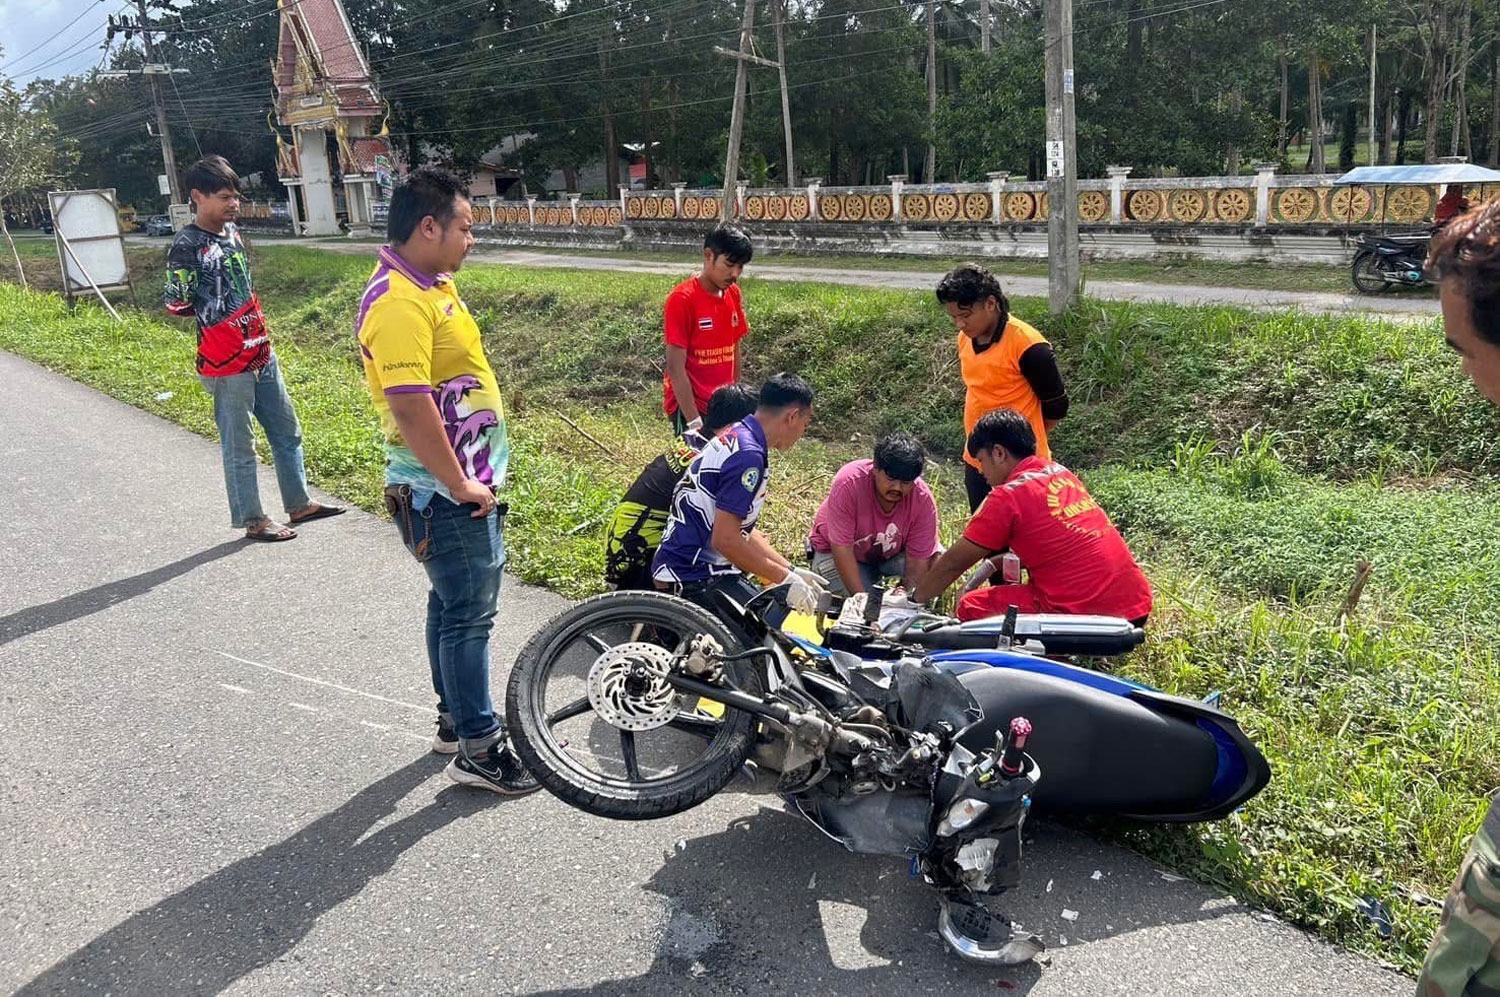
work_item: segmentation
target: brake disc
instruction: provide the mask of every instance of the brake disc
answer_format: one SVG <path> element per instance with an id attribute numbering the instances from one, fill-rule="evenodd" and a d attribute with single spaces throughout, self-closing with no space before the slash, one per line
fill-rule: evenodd
<path id="1" fill-rule="evenodd" d="M 679 694 L 666 680 L 673 656 L 671 651 L 658 645 L 641 642 L 632 642 L 609 648 L 596 659 L 587 676 L 587 695 L 594 712 L 611 725 L 626 731 L 648 731 L 664 726 L 677 717 L 680 711 Z"/>

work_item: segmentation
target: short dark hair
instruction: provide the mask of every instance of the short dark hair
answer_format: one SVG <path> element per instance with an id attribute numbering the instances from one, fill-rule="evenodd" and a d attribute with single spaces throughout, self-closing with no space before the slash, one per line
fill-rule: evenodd
<path id="1" fill-rule="evenodd" d="M 925 454 L 922 444 L 911 434 L 904 432 L 895 432 L 879 440 L 874 448 L 874 467 L 894 479 L 906 482 L 915 481 L 922 474 L 925 464 Z"/>
<path id="2" fill-rule="evenodd" d="M 704 241 L 704 248 L 717 255 L 725 256 L 733 264 L 744 265 L 749 263 L 753 256 L 753 245 L 749 237 L 738 227 L 727 224 L 720 224 L 706 235 Z"/>
<path id="3" fill-rule="evenodd" d="M 1002 408 L 983 415 L 978 421 L 968 440 L 967 449 L 970 455 L 976 458 L 983 452 L 997 445 L 1002 446 L 1013 456 L 1019 459 L 1034 455 L 1036 451 L 1036 439 L 1035 432 L 1029 420 L 1014 409 Z"/>
<path id="4" fill-rule="evenodd" d="M 770 410 L 778 410 L 790 407 L 803 408 L 810 408 L 814 400 L 814 390 L 802 377 L 792 373 L 782 372 L 774 375 L 764 382 L 759 392 L 758 407 Z"/>
<path id="5" fill-rule="evenodd" d="M 1471 319 L 1480 335 L 1491 344 L 1500 345 L 1500 199 L 1454 218 L 1435 238 L 1429 254 L 1427 269 L 1440 282 L 1452 281 L 1454 287 L 1467 301 Z"/>
<path id="6" fill-rule="evenodd" d="M 997 279 L 990 271 L 976 263 L 964 263 L 949 272 L 939 281 L 935 294 L 941 304 L 953 303 L 965 308 L 971 308 L 982 303 L 988 297 L 995 297 L 1001 316 L 1001 323 L 1007 322 L 1009 315 L 1009 303 Z"/>
<path id="7" fill-rule="evenodd" d="M 711 434 L 740 421 L 755 411 L 758 401 L 756 390 L 742 383 L 734 382 L 720 387 L 711 394 L 703 418 L 703 430 Z"/>
<path id="8" fill-rule="evenodd" d="M 430 216 L 445 229 L 455 215 L 457 198 L 468 199 L 468 189 L 454 173 L 440 167 L 424 166 L 412 171 L 393 193 L 388 212 L 388 239 L 397 244 L 407 242 L 425 217 Z"/>
<path id="9" fill-rule="evenodd" d="M 190 166 L 184 174 L 183 181 L 188 191 L 196 190 L 206 195 L 211 195 L 227 189 L 239 193 L 241 189 L 240 178 L 225 157 L 215 154 L 205 156 Z"/>

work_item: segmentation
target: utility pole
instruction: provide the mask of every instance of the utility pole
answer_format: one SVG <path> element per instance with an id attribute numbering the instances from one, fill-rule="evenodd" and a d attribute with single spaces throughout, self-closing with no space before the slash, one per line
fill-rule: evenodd
<path id="1" fill-rule="evenodd" d="M 928 37 L 927 70 L 928 100 L 928 122 L 931 133 L 924 167 L 923 182 L 927 184 L 935 183 L 936 151 L 935 143 L 936 89 L 936 33 L 935 0 L 926 0 L 926 10 Z"/>
<path id="2" fill-rule="evenodd" d="M 738 49 L 732 115 L 727 149 L 723 192 L 721 199 L 720 222 L 727 222 L 731 217 L 739 164 L 740 146 L 744 119 L 748 63 L 752 60 L 751 45 L 755 0 L 744 0 L 745 7 Z"/>
<path id="3" fill-rule="evenodd" d="M 187 200 L 179 180 L 168 122 L 157 76 L 189 72 L 157 62 L 150 36 L 147 0 L 136 0 L 139 13 L 138 21 L 132 25 L 128 16 L 122 16 L 117 20 L 115 15 L 109 15 L 105 45 L 106 49 L 116 34 L 124 34 L 128 42 L 134 32 L 142 34 L 146 60 L 138 71 L 106 70 L 99 73 L 99 77 L 113 79 L 139 75 L 148 77 L 156 115 L 158 135 L 161 142 L 164 172 L 167 178 L 171 203 L 184 204 Z"/>
<path id="4" fill-rule="evenodd" d="M 1074 99 L 1072 0 L 1045 0 L 1045 82 L 1048 198 L 1049 304 L 1051 313 L 1060 314 L 1076 301 L 1080 279 Z"/>
<path id="5" fill-rule="evenodd" d="M 1376 74 L 1377 30 L 1376 25 L 1372 23 L 1370 31 L 1369 99 L 1369 138 L 1368 142 L 1369 154 L 1369 166 L 1377 165 L 1376 140 Z"/>
<path id="6" fill-rule="evenodd" d="M 775 16 L 774 26 L 785 138 L 785 185 L 794 186 L 797 182 L 793 146 L 792 126 L 789 105 L 789 94 L 787 78 L 783 31 L 783 22 L 786 14 L 787 0 L 773 0 Z"/>
<path id="7" fill-rule="evenodd" d="M 186 200 L 180 185 L 168 123 L 159 83 L 154 73 L 148 75 L 155 111 L 164 165 L 164 171 L 167 176 L 172 204 L 183 204 Z M 151 39 L 149 16 L 147 10 L 146 0 L 137 0 L 140 22 L 140 28 L 148 65 L 157 63 Z"/>
<path id="8" fill-rule="evenodd" d="M 981 50 L 983 54 L 989 54 L 991 49 L 991 7 L 990 0 L 980 0 Z"/>

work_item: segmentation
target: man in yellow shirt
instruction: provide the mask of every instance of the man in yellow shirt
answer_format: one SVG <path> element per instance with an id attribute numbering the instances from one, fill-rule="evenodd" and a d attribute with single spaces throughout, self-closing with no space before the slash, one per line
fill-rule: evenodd
<path id="1" fill-rule="evenodd" d="M 427 603 L 426 644 L 439 715 L 434 751 L 456 755 L 446 772 L 455 781 L 512 796 L 533 792 L 539 787 L 509 746 L 490 694 L 489 641 L 505 559 L 502 539 L 506 506 L 495 497 L 505 483 L 509 447 L 499 388 L 483 351 L 479 329 L 456 290 L 452 276 L 473 246 L 471 205 L 462 184 L 447 170 L 419 168 L 393 194 L 389 212 L 389 238 L 360 303 L 355 324 L 367 382 L 386 437 L 386 503 L 407 547 L 427 572 L 431 587 Z"/>
<path id="2" fill-rule="evenodd" d="M 964 420 L 966 437 L 973 432 L 981 416 L 999 409 L 1014 409 L 1031 423 L 1036 439 L 1036 455 L 1045 462 L 1051 458 L 1046 432 L 1067 413 L 1069 400 L 1051 348 L 1039 331 L 1009 314 L 1009 303 L 993 273 L 971 262 L 951 270 L 939 283 L 935 294 L 956 326 L 961 373 L 966 389 Z M 965 447 L 965 484 L 971 513 L 977 510 L 991 490 L 978 464 Z"/>

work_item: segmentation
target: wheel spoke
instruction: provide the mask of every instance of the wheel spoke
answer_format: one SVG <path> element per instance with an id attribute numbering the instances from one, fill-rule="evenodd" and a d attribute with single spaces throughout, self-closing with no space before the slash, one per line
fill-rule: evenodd
<path id="1" fill-rule="evenodd" d="M 712 717 L 695 714 L 680 714 L 667 724 L 674 729 L 699 736 L 711 741 L 722 730 L 722 722 Z"/>
<path id="2" fill-rule="evenodd" d="M 588 698 L 584 696 L 565 705 L 546 717 L 546 723 L 550 726 L 579 716 L 591 709 L 591 704 Z"/>
<path id="3" fill-rule="evenodd" d="M 583 635 L 587 643 L 597 652 L 601 654 L 611 649 L 612 645 L 596 634 L 590 632 Z"/>
<path id="4" fill-rule="evenodd" d="M 633 781 L 639 782 L 644 781 L 637 759 L 635 736 L 633 732 L 623 729 L 620 733 L 620 740 L 624 763 L 628 777 Z"/>
<path id="5" fill-rule="evenodd" d="M 632 628 L 629 642 L 638 642 L 645 626 L 643 623 L 636 623 Z"/>

